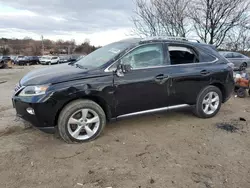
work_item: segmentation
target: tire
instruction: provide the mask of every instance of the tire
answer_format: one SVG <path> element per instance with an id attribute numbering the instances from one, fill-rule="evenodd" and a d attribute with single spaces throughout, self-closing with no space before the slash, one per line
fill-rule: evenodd
<path id="1" fill-rule="evenodd" d="M 1 62 L 0 63 L 0 68 L 4 68 L 5 63 L 3 61 Z"/>
<path id="2" fill-rule="evenodd" d="M 213 117 L 217 114 L 220 109 L 222 101 L 222 94 L 219 88 L 218 88 L 214 86 L 207 86 L 200 92 L 197 98 L 196 104 L 194 108 L 194 113 L 197 117 L 202 118 L 209 118 Z M 216 102 L 210 102 L 212 101 L 216 98 L 209 99 L 210 93 L 213 93 L 212 97 L 213 96 L 217 98 L 218 96 L 218 101 Z M 211 105 L 215 108 L 215 107 L 217 108 L 213 111 L 211 107 Z M 207 106 L 209 106 L 207 109 L 207 113 L 205 112 Z M 205 99 L 207 102 L 204 103 Z M 210 109 L 211 111 L 208 110 Z"/>
<path id="3" fill-rule="evenodd" d="M 239 88 L 237 91 L 237 96 L 240 98 L 245 98 L 247 94 L 246 91 L 247 90 L 243 88 Z"/>
<path id="4" fill-rule="evenodd" d="M 247 64 L 248 63 L 244 62 L 240 65 L 240 70 L 245 70 L 247 68 Z"/>
<path id="5" fill-rule="evenodd" d="M 83 142 L 87 142 L 95 139 L 100 135 L 104 128 L 106 124 L 106 116 L 102 108 L 96 103 L 90 100 L 75 100 L 64 107 L 59 116 L 58 121 L 58 128 L 59 134 L 64 141 L 68 143 L 73 143 L 77 142 L 79 143 Z M 80 119 L 83 119 L 82 109 L 88 112 L 86 114 L 84 120 L 92 121 L 91 120 L 98 117 L 99 119 L 98 123 L 90 123 L 90 125 L 89 125 L 82 120 Z M 79 127 L 79 129 L 84 132 L 79 132 L 79 135 L 75 134 L 78 136 L 72 136 L 76 131 Z M 87 129 L 92 131 L 90 135 L 92 135 L 90 137 L 86 130 L 86 127 L 90 127 Z M 72 117 L 74 121 L 71 125 L 69 122 Z M 76 119 L 78 124 L 79 123 L 84 123 L 79 126 L 80 125 L 74 124 Z M 90 119 L 86 116 L 96 114 L 90 118 Z M 75 117 L 78 116 L 80 117 Z M 82 125 L 85 124 L 87 125 Z"/>

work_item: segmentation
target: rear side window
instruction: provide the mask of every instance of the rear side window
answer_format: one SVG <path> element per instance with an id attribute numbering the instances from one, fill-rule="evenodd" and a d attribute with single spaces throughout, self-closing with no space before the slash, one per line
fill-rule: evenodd
<path id="1" fill-rule="evenodd" d="M 182 46 L 178 46 L 170 45 L 172 46 L 168 46 L 169 55 L 170 57 L 170 61 L 171 65 L 188 64 L 195 63 L 199 62 L 199 59 L 197 54 L 194 49 L 193 49 L 189 47 Z"/>
<path id="2" fill-rule="evenodd" d="M 52 59 L 57 59 L 57 57 L 52 57 Z"/>
<path id="3" fill-rule="evenodd" d="M 243 58 L 245 57 L 241 54 L 237 53 L 233 53 L 233 58 Z"/>
<path id="4" fill-rule="evenodd" d="M 205 63 L 206 62 L 212 62 L 216 60 L 216 57 L 213 56 L 203 52 L 202 55 L 202 60 L 201 61 Z"/>

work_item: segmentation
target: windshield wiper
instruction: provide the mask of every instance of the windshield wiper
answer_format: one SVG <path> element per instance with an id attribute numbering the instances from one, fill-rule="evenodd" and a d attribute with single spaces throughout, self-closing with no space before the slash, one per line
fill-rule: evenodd
<path id="1" fill-rule="evenodd" d="M 75 64 L 76 67 L 78 68 L 85 69 L 89 69 L 79 64 Z M 74 64 L 71 65 L 73 66 Z"/>

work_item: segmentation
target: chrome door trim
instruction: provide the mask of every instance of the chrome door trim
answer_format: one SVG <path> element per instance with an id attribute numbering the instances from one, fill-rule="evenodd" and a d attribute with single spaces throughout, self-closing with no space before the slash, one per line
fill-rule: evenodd
<path id="1" fill-rule="evenodd" d="M 191 105 L 185 104 L 179 104 L 181 105 L 176 105 L 172 106 L 159 108 L 153 109 L 142 111 L 131 113 L 118 116 L 117 119 L 127 117 L 139 115 L 151 113 L 157 112 L 170 110 L 184 108 L 184 107 L 188 107 Z"/>

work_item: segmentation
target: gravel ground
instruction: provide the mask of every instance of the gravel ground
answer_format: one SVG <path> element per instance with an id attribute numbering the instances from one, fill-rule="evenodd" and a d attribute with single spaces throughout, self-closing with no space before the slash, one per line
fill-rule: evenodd
<path id="1" fill-rule="evenodd" d="M 7 81 L 0 84 L 1 95 L 0 100 L 0 188 L 31 188 L 35 187 L 42 188 L 58 187 L 67 188 L 71 187 L 82 188 L 103 188 L 107 187 L 118 188 L 149 188 L 154 187 L 189 188 L 237 188 L 250 188 L 250 139 L 249 135 L 250 131 L 249 125 L 250 119 L 250 97 L 242 99 L 233 97 L 223 106 L 219 114 L 215 118 L 205 120 L 194 117 L 189 110 L 162 113 L 131 118 L 108 124 L 103 134 L 95 141 L 83 144 L 66 144 L 56 135 L 45 134 L 29 126 L 29 124 L 15 117 L 15 111 L 12 107 L 11 98 L 14 86 L 23 75 L 29 71 L 40 66 L 29 66 L 17 68 L 0 70 L 0 81 Z"/>

